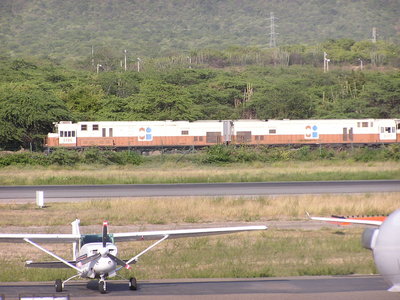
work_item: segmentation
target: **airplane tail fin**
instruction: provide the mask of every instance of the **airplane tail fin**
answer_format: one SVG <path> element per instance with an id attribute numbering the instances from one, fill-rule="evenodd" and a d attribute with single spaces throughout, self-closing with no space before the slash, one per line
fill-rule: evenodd
<path id="1" fill-rule="evenodd" d="M 79 227 L 80 221 L 81 220 L 77 219 L 71 223 L 72 227 L 72 234 L 80 235 L 80 229 Z M 79 250 L 79 243 L 75 242 L 74 241 L 72 247 L 73 255 L 73 260 L 75 260 L 76 262 L 78 252 Z"/>

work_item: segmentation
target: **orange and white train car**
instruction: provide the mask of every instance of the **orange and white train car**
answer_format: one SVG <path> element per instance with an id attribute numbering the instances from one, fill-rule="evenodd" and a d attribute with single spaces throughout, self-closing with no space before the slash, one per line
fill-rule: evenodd
<path id="1" fill-rule="evenodd" d="M 392 119 L 331 119 L 327 120 L 222 120 L 196 121 L 192 122 L 186 121 L 96 121 L 72 123 L 71 121 L 62 121 L 55 124 L 55 132 L 48 134 L 45 145 L 52 148 L 57 147 L 80 148 L 97 146 L 102 147 L 129 148 L 142 147 L 146 148 L 159 147 L 174 147 L 191 146 L 198 147 L 224 143 L 229 144 L 272 145 L 342 144 L 383 144 L 400 142 L 400 120 Z"/>

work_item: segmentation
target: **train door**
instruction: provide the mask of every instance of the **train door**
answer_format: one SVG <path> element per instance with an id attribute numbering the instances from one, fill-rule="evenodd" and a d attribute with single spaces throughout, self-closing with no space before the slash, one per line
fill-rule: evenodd
<path id="1" fill-rule="evenodd" d="M 108 128 L 108 132 L 107 132 L 107 128 L 102 128 L 102 137 L 113 137 L 113 128 Z M 108 136 L 107 134 L 108 133 Z"/>
<path id="2" fill-rule="evenodd" d="M 217 144 L 221 143 L 221 132 L 206 132 L 206 143 L 213 144 Z"/>
<path id="3" fill-rule="evenodd" d="M 352 142 L 354 138 L 353 132 L 353 128 L 352 127 L 350 128 L 345 127 L 344 129 L 343 127 L 343 133 L 342 137 L 344 142 Z"/>
<path id="4" fill-rule="evenodd" d="M 399 142 L 400 142 L 400 120 L 395 120 L 396 128 L 396 134 L 397 138 L 396 141 Z"/>

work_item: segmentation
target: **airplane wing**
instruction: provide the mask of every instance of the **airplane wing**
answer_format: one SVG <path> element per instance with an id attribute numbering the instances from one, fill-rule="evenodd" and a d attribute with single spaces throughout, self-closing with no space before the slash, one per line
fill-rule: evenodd
<path id="1" fill-rule="evenodd" d="M 211 228 L 193 229 L 175 230 L 153 231 L 136 232 L 118 233 L 114 233 L 113 236 L 115 242 L 130 241 L 155 240 L 161 239 L 166 236 L 170 239 L 188 237 L 195 237 L 213 235 L 227 234 L 232 233 L 245 231 L 266 230 L 268 226 L 244 226 L 240 227 L 231 227 Z"/>
<path id="2" fill-rule="evenodd" d="M 0 234 L 0 243 L 25 243 L 25 239 L 38 243 L 67 243 L 78 242 L 81 237 L 81 234 Z"/>
<path id="3" fill-rule="evenodd" d="M 369 225 L 380 226 L 383 222 L 384 221 L 374 220 L 352 219 L 350 218 L 343 218 L 329 217 L 331 218 L 323 217 L 313 217 L 309 216 L 311 220 L 316 220 L 328 222 L 332 222 L 340 224 L 345 223 L 358 224 Z"/>
<path id="4" fill-rule="evenodd" d="M 62 262 L 58 261 L 40 262 L 26 261 L 25 267 L 34 268 L 69 268 L 71 267 L 67 265 Z M 67 262 L 73 265 L 76 265 L 76 262 L 74 261 L 69 261 Z"/>

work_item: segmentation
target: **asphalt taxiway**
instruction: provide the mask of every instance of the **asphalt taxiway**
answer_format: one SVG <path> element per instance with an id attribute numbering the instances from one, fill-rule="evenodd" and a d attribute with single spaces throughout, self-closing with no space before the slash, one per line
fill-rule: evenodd
<path id="1" fill-rule="evenodd" d="M 189 184 L 137 184 L 115 185 L 65 185 L 43 186 L 0 186 L 0 202 L 35 199 L 36 191 L 44 191 L 46 202 L 69 201 L 78 201 L 86 199 L 103 198 L 138 197 L 204 196 L 271 195 L 306 194 L 370 193 L 383 192 L 400 192 L 400 180 L 357 180 L 355 181 L 318 181 L 296 182 L 256 182 L 234 183 L 217 183 L 209 184 L 205 183 Z"/>
<path id="2" fill-rule="evenodd" d="M 356 300 L 383 300 L 400 299 L 400 294 L 387 292 L 388 286 L 380 275 L 362 276 L 323 276 L 301 277 L 273 278 L 233 279 L 198 279 L 139 281 L 138 291 L 130 291 L 126 281 L 108 281 L 106 294 L 100 294 L 97 289 L 97 281 L 74 281 L 67 284 L 63 293 L 54 293 L 53 282 L 30 282 L 0 283 L 0 294 L 7 299 L 17 299 L 21 296 L 58 296 L 67 295 L 72 299 L 83 299 L 87 300 L 104 298 L 121 300 L 134 298 L 135 299 L 218 299 L 265 299 L 312 300 L 316 299 L 333 300 L 349 299 Z"/>

